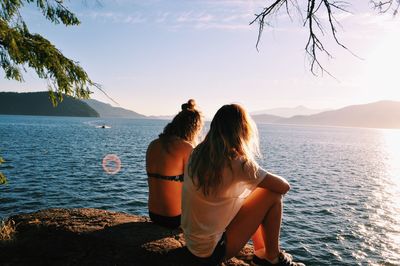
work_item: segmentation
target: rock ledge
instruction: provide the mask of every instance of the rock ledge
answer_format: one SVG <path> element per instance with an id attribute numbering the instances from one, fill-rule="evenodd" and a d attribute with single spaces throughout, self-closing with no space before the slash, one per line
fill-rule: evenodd
<path id="1" fill-rule="evenodd" d="M 9 221 L 15 221 L 15 232 L 10 240 L 0 240 L 0 265 L 183 265 L 195 265 L 194 259 L 186 249 L 184 239 L 180 230 L 169 230 L 153 224 L 147 217 L 133 215 L 96 209 L 82 208 L 78 209 L 49 209 L 27 214 L 18 215 L 10 217 Z M 247 245 L 238 256 L 227 261 L 222 265 L 249 265 L 253 251 L 251 246 Z"/>

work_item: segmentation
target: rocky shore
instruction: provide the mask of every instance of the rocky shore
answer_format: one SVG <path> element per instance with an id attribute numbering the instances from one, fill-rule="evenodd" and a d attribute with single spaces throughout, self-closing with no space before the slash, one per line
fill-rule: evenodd
<path id="1" fill-rule="evenodd" d="M 196 265 L 195 260 L 187 250 L 182 233 L 178 230 L 169 230 L 153 224 L 147 217 L 95 209 L 80 208 L 82 209 L 49 209 L 27 214 L 18 215 L 10 217 L 3 228 L 0 237 L 0 265 L 146 265 Z M 253 251 L 251 246 L 247 245 L 238 256 L 227 261 L 222 265 L 249 265 Z"/>

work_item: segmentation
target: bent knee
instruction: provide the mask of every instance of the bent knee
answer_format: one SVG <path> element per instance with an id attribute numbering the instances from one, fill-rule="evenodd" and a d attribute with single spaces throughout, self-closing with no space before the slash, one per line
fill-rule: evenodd
<path id="1" fill-rule="evenodd" d="M 268 201 L 276 203 L 282 203 L 283 195 L 278 193 L 273 192 L 267 189 L 263 189 L 263 195 L 265 200 Z"/>

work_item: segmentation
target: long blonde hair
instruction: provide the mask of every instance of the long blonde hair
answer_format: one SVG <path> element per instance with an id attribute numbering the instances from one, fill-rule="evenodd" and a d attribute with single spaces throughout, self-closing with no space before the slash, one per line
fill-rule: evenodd
<path id="1" fill-rule="evenodd" d="M 256 125 L 244 108 L 237 104 L 223 105 L 215 115 L 211 123 L 210 128 L 203 142 L 194 149 L 189 162 L 189 174 L 196 185 L 197 189 L 201 189 L 204 195 L 208 195 L 212 192 L 216 191 L 222 182 L 222 173 L 225 166 L 232 168 L 231 161 L 240 157 L 243 161 L 242 168 L 246 165 L 256 169 L 258 165 L 254 158 L 259 155 L 258 133 Z"/>

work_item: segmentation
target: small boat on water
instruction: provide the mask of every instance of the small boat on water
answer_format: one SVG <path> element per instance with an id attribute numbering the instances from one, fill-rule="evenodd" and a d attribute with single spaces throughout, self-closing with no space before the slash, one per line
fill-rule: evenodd
<path id="1" fill-rule="evenodd" d="M 112 127 L 104 124 L 100 126 L 97 126 L 97 128 L 100 128 L 107 129 Z"/>

